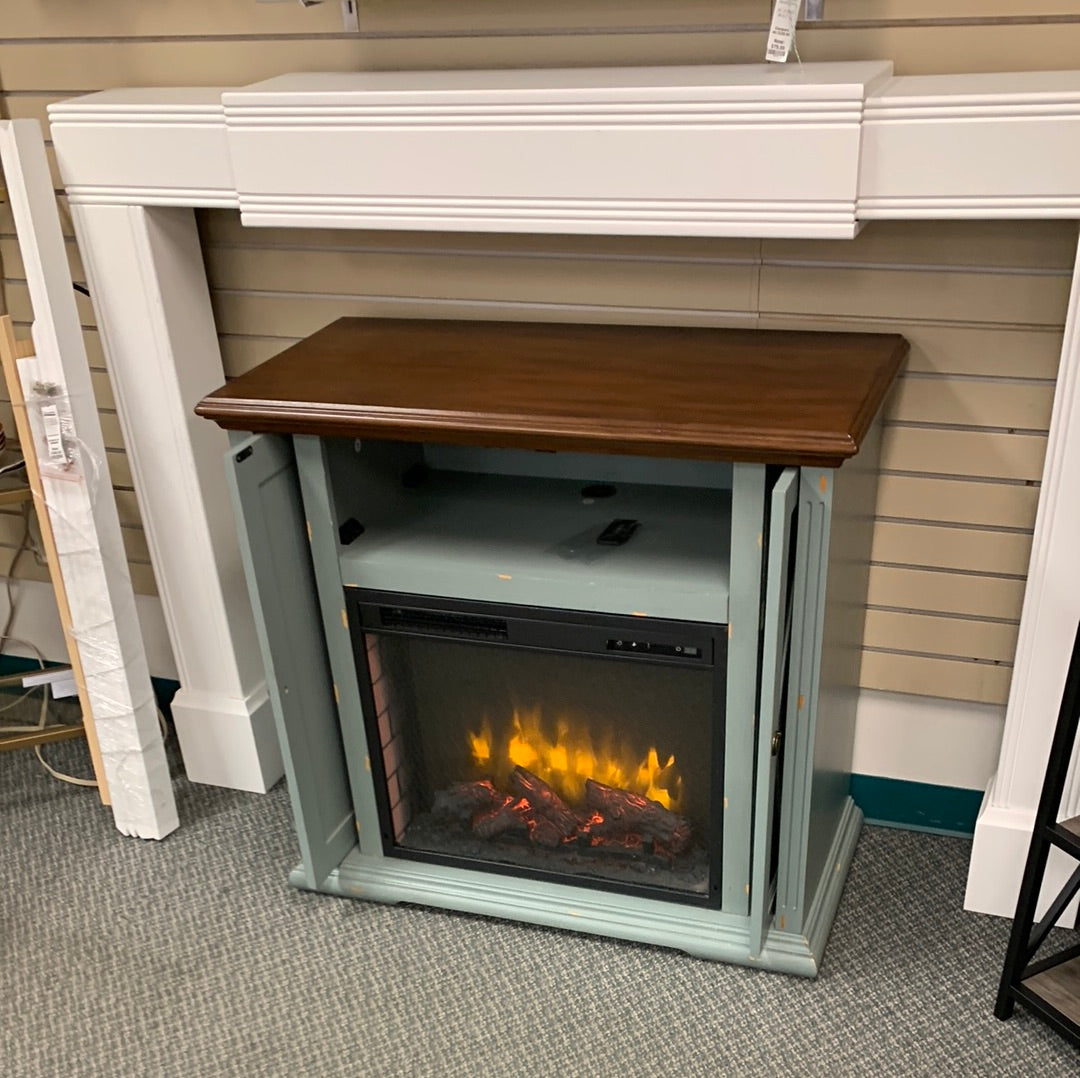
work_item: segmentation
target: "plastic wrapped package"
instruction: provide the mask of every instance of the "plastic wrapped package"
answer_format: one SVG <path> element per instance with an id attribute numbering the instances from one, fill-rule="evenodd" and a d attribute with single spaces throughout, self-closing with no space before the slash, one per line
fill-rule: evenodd
<path id="1" fill-rule="evenodd" d="M 95 401 L 73 401 L 58 383 L 40 380 L 35 356 L 18 361 L 27 422 L 34 444 L 23 453 L 34 453 L 44 509 L 48 513 L 70 613 L 69 635 L 77 650 L 84 688 L 112 803 L 116 826 L 124 834 L 160 839 L 178 825 L 154 695 L 138 628 L 138 619 L 117 514 L 96 512 L 98 498 L 113 498 L 106 463 L 80 439 L 75 420 L 76 412 L 96 411 Z M 114 542 L 103 542 L 102 517 L 115 522 Z"/>

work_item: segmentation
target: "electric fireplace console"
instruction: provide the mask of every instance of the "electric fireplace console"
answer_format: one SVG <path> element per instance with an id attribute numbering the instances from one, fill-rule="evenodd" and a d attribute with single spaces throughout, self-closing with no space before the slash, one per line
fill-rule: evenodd
<path id="1" fill-rule="evenodd" d="M 847 791 L 884 402 L 908 349 L 898 335 L 343 318 L 205 398 L 195 410 L 233 432 L 229 473 L 301 849 L 292 883 L 311 890 L 385 902 L 414 902 L 676 947 L 697 956 L 815 975 L 862 820 Z"/>

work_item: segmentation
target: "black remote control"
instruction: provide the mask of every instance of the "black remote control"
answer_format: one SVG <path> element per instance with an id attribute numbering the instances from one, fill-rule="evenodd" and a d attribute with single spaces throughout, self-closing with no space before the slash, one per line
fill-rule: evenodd
<path id="1" fill-rule="evenodd" d="M 610 522 L 598 536 L 597 543 L 601 545 L 614 546 L 620 546 L 626 543 L 634 534 L 640 525 L 639 521 L 632 519 L 615 519 Z"/>

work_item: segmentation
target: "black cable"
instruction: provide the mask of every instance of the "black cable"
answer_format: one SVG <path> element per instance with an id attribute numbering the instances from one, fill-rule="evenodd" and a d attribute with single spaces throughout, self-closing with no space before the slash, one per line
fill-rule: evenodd
<path id="1" fill-rule="evenodd" d="M 88 297 L 90 296 L 89 289 L 85 286 L 81 284 L 77 283 L 73 283 L 74 290 Z"/>

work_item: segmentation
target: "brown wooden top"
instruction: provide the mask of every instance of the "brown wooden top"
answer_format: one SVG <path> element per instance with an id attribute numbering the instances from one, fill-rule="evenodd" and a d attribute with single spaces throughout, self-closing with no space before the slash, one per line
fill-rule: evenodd
<path id="1" fill-rule="evenodd" d="M 900 335 L 595 325 L 342 318 L 208 396 L 195 409 L 226 429 L 469 444 L 473 445 L 834 466 L 854 455 L 908 352 L 908 343 Z"/>

